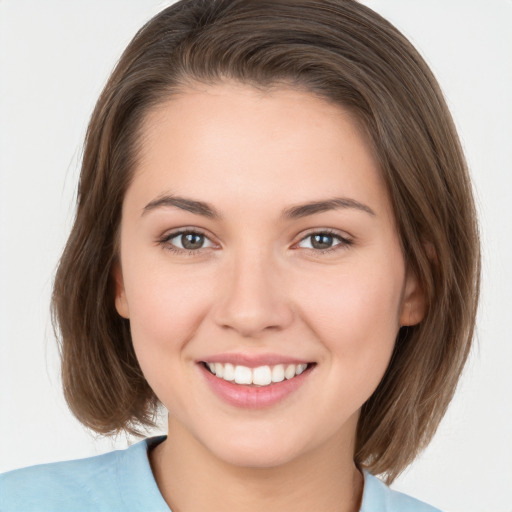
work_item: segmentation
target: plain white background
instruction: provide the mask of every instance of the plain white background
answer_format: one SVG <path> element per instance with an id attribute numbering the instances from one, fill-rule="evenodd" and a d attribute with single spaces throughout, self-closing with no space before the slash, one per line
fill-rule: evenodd
<path id="1" fill-rule="evenodd" d="M 127 446 L 133 439 L 98 439 L 89 433 L 69 414 L 60 389 L 58 354 L 49 319 L 49 300 L 55 267 L 70 227 L 83 137 L 93 105 L 114 63 L 137 29 L 168 3 L 157 0 L 91 0 L 84 2 L 21 0 L 0 0 L 0 472 L 32 464 L 82 457 Z M 437 75 L 453 113 L 470 164 L 480 213 L 483 244 L 483 286 L 476 344 L 455 399 L 432 444 L 393 486 L 450 512 L 512 512 L 512 346 L 510 328 L 512 301 L 512 106 L 512 4 L 511 0 L 367 0 L 363 1 L 390 20 L 412 40 Z"/>

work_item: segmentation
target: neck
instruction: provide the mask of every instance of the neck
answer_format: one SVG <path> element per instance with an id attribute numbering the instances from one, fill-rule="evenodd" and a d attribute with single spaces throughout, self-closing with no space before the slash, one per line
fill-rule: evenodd
<path id="1" fill-rule="evenodd" d="M 315 449 L 279 466 L 267 467 L 240 467 L 219 459 L 202 445 L 179 423 L 169 418 L 169 438 L 150 452 L 151 467 L 161 494 L 173 512 L 192 512 L 236 510 L 243 512 L 261 511 L 272 512 L 293 512 L 314 510 L 318 512 L 355 512 L 359 509 L 364 479 L 355 466 L 352 458 L 354 442 L 346 443 L 339 434 Z"/>

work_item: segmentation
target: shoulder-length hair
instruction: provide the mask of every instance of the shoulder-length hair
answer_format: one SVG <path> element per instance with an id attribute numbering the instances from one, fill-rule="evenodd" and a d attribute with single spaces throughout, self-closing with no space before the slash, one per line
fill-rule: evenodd
<path id="1" fill-rule="evenodd" d="M 124 430 L 136 434 L 153 423 L 159 402 L 142 374 L 133 349 L 128 321 L 120 317 L 115 310 L 112 270 L 118 256 L 117 242 L 123 199 L 137 162 L 141 124 L 147 112 L 193 82 L 212 83 L 233 80 L 265 89 L 278 86 L 299 87 L 350 110 L 359 121 L 377 157 L 393 207 L 406 264 L 419 280 L 427 301 L 426 317 L 417 326 L 401 328 L 387 373 L 361 411 L 354 457 L 358 466 L 386 476 L 390 483 L 430 441 L 451 399 L 469 352 L 473 335 L 479 289 L 480 259 L 477 222 L 468 171 L 454 125 L 437 82 L 421 56 L 398 30 L 372 10 L 352 0 L 181 0 L 159 13 L 140 30 L 124 52 L 97 102 L 87 133 L 78 193 L 76 218 L 55 278 L 52 307 L 55 326 L 59 333 L 64 393 L 71 410 L 82 423 L 99 433 L 110 434 Z"/>

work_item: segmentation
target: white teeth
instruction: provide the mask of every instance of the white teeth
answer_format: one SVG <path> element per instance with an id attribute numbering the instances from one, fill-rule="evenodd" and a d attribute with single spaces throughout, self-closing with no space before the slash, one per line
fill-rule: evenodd
<path id="1" fill-rule="evenodd" d="M 250 368 L 243 366 L 236 366 L 235 371 L 235 379 L 234 379 L 237 384 L 252 384 L 252 372 Z"/>
<path id="2" fill-rule="evenodd" d="M 220 363 L 215 363 L 214 365 L 214 369 L 211 373 L 215 373 L 218 377 L 223 378 L 224 372 L 224 366 Z"/>
<path id="3" fill-rule="evenodd" d="M 271 367 L 267 365 L 254 368 L 250 368 L 242 365 L 235 366 L 230 363 L 205 363 L 211 372 L 219 378 L 229 381 L 235 381 L 236 384 L 245 385 L 267 386 L 273 383 L 276 383 L 291 379 L 303 373 L 307 369 L 308 364 L 290 364 L 286 365 L 280 364 Z"/>
<path id="4" fill-rule="evenodd" d="M 229 363 L 224 364 L 224 369 L 222 377 L 225 380 L 230 381 L 234 380 L 235 376 L 235 369 L 233 365 Z"/>
<path id="5" fill-rule="evenodd" d="M 280 382 L 284 380 L 285 376 L 284 366 L 280 364 L 281 365 L 277 365 L 272 368 L 272 382 Z"/>
<path id="6" fill-rule="evenodd" d="M 304 372 L 304 371 L 307 367 L 307 364 L 301 364 L 297 366 L 296 375 L 299 375 Z"/>
<path id="7" fill-rule="evenodd" d="M 287 366 L 285 372 L 284 371 L 285 378 L 289 380 L 295 376 L 296 369 L 296 365 L 293 365 L 291 364 Z"/>
<path id="8" fill-rule="evenodd" d="M 271 370 L 269 366 L 262 366 L 253 369 L 252 383 L 259 386 L 264 386 L 269 385 L 272 381 L 272 374 Z"/>

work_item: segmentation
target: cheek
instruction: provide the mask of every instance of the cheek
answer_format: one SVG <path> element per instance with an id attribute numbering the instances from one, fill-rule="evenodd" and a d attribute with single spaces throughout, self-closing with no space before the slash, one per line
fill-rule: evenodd
<path id="1" fill-rule="evenodd" d="M 351 265 L 349 271 L 337 270 L 321 278 L 317 275 L 315 279 L 303 280 L 301 295 L 303 317 L 332 358 L 332 364 L 339 367 L 343 374 L 351 377 L 350 381 L 355 383 L 359 376 L 363 380 L 375 375 L 371 385 L 378 383 L 388 364 L 398 334 L 404 272 L 403 265 L 384 259 L 374 263 L 368 262 L 358 265 Z"/>
<path id="2" fill-rule="evenodd" d="M 153 269 L 148 268 L 142 273 L 133 272 L 129 274 L 135 277 L 134 281 L 126 283 L 126 290 L 129 301 L 131 333 L 136 354 L 142 367 L 155 368 L 164 363 L 161 357 L 164 353 L 174 352 L 180 355 L 182 349 L 193 336 L 208 310 L 207 305 L 210 300 L 208 289 L 198 276 L 195 280 L 185 272 L 164 272 L 161 267 Z"/>
<path id="3" fill-rule="evenodd" d="M 208 291 L 199 281 L 190 279 L 186 272 L 164 272 L 165 268 L 159 267 L 158 271 L 152 272 L 150 268 L 139 274 L 142 278 L 128 284 L 127 294 L 130 308 L 130 325 L 134 350 L 141 369 L 149 385 L 168 411 L 178 416 L 189 408 L 195 400 L 193 392 L 183 393 L 176 390 L 194 389 L 191 373 L 183 371 L 194 363 L 187 349 L 189 341 L 193 340 L 208 309 L 207 304 L 210 299 Z"/>
<path id="4" fill-rule="evenodd" d="M 352 267 L 350 272 L 340 274 L 325 282 L 320 292 L 318 279 L 305 288 L 304 301 L 310 312 L 303 315 L 309 327 L 323 346 L 323 362 L 326 368 L 323 390 L 315 399 L 318 415 L 324 414 L 328 418 L 333 429 L 346 422 L 347 418 L 355 414 L 374 392 L 384 375 L 390 361 L 399 327 L 398 314 L 401 295 L 401 274 L 390 268 L 386 272 L 374 271 L 367 266 L 360 272 Z M 308 299 L 306 290 L 310 291 Z"/>
<path id="5" fill-rule="evenodd" d="M 316 275 L 307 280 L 302 276 L 300 289 L 296 292 L 300 294 L 306 316 L 323 328 L 324 332 L 335 335 L 338 330 L 351 332 L 355 335 L 374 329 L 378 326 L 393 330 L 397 330 L 399 323 L 402 290 L 404 278 L 404 271 L 395 265 L 380 262 L 375 265 L 365 265 L 351 266 L 347 271 L 335 269 L 324 275 Z"/>

